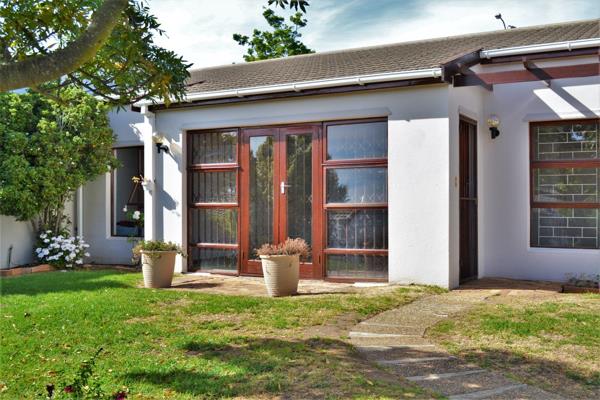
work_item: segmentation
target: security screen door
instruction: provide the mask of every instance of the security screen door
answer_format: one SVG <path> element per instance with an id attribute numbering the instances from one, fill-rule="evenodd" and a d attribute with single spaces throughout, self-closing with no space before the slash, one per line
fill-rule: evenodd
<path id="1" fill-rule="evenodd" d="M 321 241 L 319 235 L 321 231 L 317 226 L 320 220 L 318 213 L 320 208 L 320 167 L 318 160 L 320 124 L 287 127 L 241 129 L 241 239 L 240 237 L 241 274 L 259 275 L 262 273 L 261 264 L 255 250 L 265 243 L 280 243 L 289 238 L 304 238 L 314 251 L 308 259 L 301 263 L 300 272 L 301 277 L 310 278 L 322 277 L 320 258 Z"/>

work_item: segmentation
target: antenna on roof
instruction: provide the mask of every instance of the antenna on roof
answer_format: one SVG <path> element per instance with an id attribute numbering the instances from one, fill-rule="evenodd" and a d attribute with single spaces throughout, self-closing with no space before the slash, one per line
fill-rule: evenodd
<path id="1" fill-rule="evenodd" d="M 509 25 L 507 26 L 503 18 L 502 17 L 501 13 L 497 13 L 499 14 L 495 15 L 495 18 L 501 21 L 503 25 L 505 30 L 508 29 L 513 29 L 517 27 L 513 25 Z"/>

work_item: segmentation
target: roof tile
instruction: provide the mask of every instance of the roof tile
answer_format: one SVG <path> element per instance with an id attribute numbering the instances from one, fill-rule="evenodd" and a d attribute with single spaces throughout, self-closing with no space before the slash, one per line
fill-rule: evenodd
<path id="1" fill-rule="evenodd" d="M 434 68 L 451 59 L 478 49 L 492 49 L 594 38 L 600 37 L 600 19 L 528 27 L 506 30 L 383 45 L 377 46 L 303 55 L 278 59 L 236 64 L 193 70 L 188 81 L 188 93 L 197 93 L 245 88 L 268 85 L 372 74 Z"/>

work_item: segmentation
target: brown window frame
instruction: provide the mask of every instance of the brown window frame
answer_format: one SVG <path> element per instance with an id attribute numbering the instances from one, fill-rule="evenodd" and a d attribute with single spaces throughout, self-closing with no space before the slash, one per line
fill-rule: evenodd
<path id="1" fill-rule="evenodd" d="M 571 125 L 580 123 L 585 124 L 596 123 L 598 131 L 600 128 L 600 118 L 591 118 L 587 119 L 558 120 L 529 122 L 529 142 L 530 150 L 529 154 L 530 160 L 530 217 L 534 209 L 553 208 L 592 209 L 600 209 L 600 202 L 594 203 L 570 202 L 543 202 L 535 201 L 535 170 L 540 169 L 563 168 L 600 168 L 600 153 L 597 159 L 569 160 L 536 160 L 535 133 L 535 128 L 542 126 L 564 125 L 569 124 Z M 578 247 L 543 246 L 533 244 L 531 233 L 530 235 L 529 242 L 531 248 L 554 248 L 580 250 L 598 250 L 598 249 Z"/>
<path id="2" fill-rule="evenodd" d="M 187 197 L 188 204 L 187 211 L 187 225 L 188 223 L 187 241 L 188 253 L 187 270 L 191 272 L 193 261 L 191 254 L 193 248 L 204 249 L 233 250 L 237 250 L 237 257 L 236 270 L 230 271 L 198 268 L 197 271 L 208 272 L 217 272 L 224 275 L 238 275 L 240 268 L 240 242 L 241 232 L 240 199 L 240 153 L 241 149 L 240 142 L 240 128 L 221 128 L 215 129 L 192 130 L 187 131 L 187 147 L 189 150 L 187 156 L 187 186 L 188 190 Z M 237 209 L 237 243 L 233 244 L 229 243 L 197 243 L 192 241 L 192 231 L 190 223 L 193 209 Z M 204 172 L 208 173 L 221 172 L 235 172 L 236 182 L 236 202 L 205 202 L 197 203 L 193 202 L 192 182 L 193 176 L 193 172 Z M 236 163 L 207 163 L 195 164 L 192 162 L 193 158 L 193 153 L 192 136 L 210 133 L 226 133 L 236 132 L 235 151 Z"/>
<path id="3" fill-rule="evenodd" d="M 116 234 L 115 225 L 115 199 L 115 171 L 119 168 L 113 169 L 110 173 L 110 202 L 111 206 L 110 217 L 110 236 L 113 237 L 126 238 L 131 237 L 127 235 L 120 235 Z M 144 145 L 134 145 L 132 146 L 127 146 L 113 147 L 112 151 L 115 158 L 117 157 L 117 151 L 124 149 L 130 149 L 137 148 L 139 156 L 138 165 L 138 170 L 141 171 L 142 176 L 144 172 Z M 142 202 L 142 210 L 144 209 L 144 205 Z"/>
<path id="4" fill-rule="evenodd" d="M 387 278 L 327 277 L 327 254 L 338 255 L 389 255 L 389 241 L 387 249 L 363 249 L 341 248 L 332 248 L 328 247 L 328 210 L 345 210 L 352 211 L 368 209 L 388 209 L 388 201 L 381 203 L 327 203 L 327 187 L 326 178 L 327 170 L 331 169 L 352 168 L 372 168 L 377 167 L 388 168 L 388 157 L 382 158 L 343 159 L 331 160 L 327 160 L 327 149 L 328 143 L 327 136 L 329 126 L 382 122 L 388 122 L 388 118 L 368 118 L 364 119 L 339 120 L 323 123 L 322 166 L 322 172 L 321 176 L 323 189 L 322 200 L 322 217 L 321 221 L 323 250 L 322 268 L 324 277 L 328 280 L 333 281 L 363 281 L 386 282 Z M 389 275 L 389 256 L 388 258 L 388 277 Z M 388 155 L 389 153 L 389 143 L 388 145 Z"/>

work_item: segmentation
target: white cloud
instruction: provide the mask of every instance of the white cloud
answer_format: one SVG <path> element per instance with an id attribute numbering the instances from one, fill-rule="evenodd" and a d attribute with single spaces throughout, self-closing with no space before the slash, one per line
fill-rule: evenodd
<path id="1" fill-rule="evenodd" d="M 493 18 L 500 11 L 508 24 L 524 26 L 600 17 L 600 5 L 592 0 L 566 0 L 560 1 L 538 0 L 491 0 L 487 1 L 465 0 L 446 1 L 436 0 L 312 0 L 307 16 L 309 23 L 304 32 L 304 42 L 310 47 L 319 51 L 332 50 L 493 30 L 503 28 L 500 22 Z M 150 9 L 157 16 L 168 36 L 157 40 L 157 44 L 175 51 L 197 67 L 203 67 L 243 61 L 244 49 L 232 40 L 233 33 L 250 34 L 253 28 L 267 28 L 262 16 L 262 6 L 267 5 L 267 0 L 151 0 Z"/>

